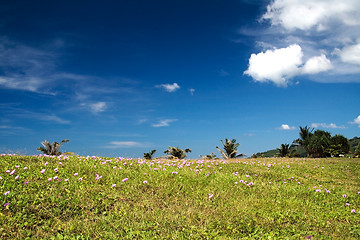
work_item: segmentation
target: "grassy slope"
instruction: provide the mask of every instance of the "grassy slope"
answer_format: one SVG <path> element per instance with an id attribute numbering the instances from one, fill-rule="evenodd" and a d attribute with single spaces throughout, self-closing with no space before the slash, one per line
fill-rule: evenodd
<path id="1" fill-rule="evenodd" d="M 286 239 L 304 239 L 307 235 L 317 238 L 360 238 L 360 160 L 354 159 L 243 159 L 225 163 L 221 161 L 179 161 L 157 160 L 145 162 L 137 159 L 110 159 L 75 157 L 65 158 L 10 156 L 0 156 L 0 226 L 0 238 L 89 239 L 167 239 Z"/>

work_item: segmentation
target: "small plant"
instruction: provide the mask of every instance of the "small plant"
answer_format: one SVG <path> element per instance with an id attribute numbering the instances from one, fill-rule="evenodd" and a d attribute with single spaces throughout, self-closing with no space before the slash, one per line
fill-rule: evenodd
<path id="1" fill-rule="evenodd" d="M 170 148 L 163 152 L 174 158 L 181 159 L 183 159 L 187 157 L 186 154 L 187 153 L 191 152 L 191 149 L 186 148 L 188 149 L 183 150 L 178 147 L 173 147 L 169 146 L 169 147 Z"/>
<path id="2" fill-rule="evenodd" d="M 64 142 L 65 143 L 70 141 L 68 139 L 64 139 L 66 140 L 63 140 L 59 143 L 56 142 L 56 141 L 51 144 L 51 143 L 46 140 L 40 143 L 44 146 L 37 148 L 37 150 L 42 152 L 47 155 L 55 155 L 57 156 L 63 154 L 59 151 L 61 146 Z"/>
<path id="3" fill-rule="evenodd" d="M 156 151 L 157 150 L 153 150 L 147 153 L 143 153 L 144 159 L 151 160 L 152 159 L 154 154 Z"/>
<path id="4" fill-rule="evenodd" d="M 280 148 L 277 148 L 278 152 L 276 156 L 281 157 L 290 157 L 299 156 L 296 154 L 296 150 L 294 149 L 294 145 L 285 144 L 281 144 Z"/>

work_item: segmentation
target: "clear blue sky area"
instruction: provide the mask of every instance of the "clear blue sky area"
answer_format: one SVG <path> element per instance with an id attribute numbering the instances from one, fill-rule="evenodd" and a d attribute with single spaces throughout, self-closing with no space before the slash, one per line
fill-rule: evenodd
<path id="1" fill-rule="evenodd" d="M 61 149 L 83 155 L 139 157 L 153 149 L 157 150 L 155 157 L 162 156 L 168 146 L 193 149 L 187 157 L 194 158 L 213 152 L 220 156 L 215 147 L 221 145 L 220 139 L 236 139 L 240 143 L 239 152 L 249 155 L 278 147 L 283 143 L 290 143 L 298 137 L 299 126 L 308 126 L 351 138 L 360 134 L 360 0 L 276 0 L 272 1 L 230 0 L 199 0 L 63 1 L 13 1 L 5 0 L 0 2 L 0 153 L 39 154 L 36 149 L 44 139 L 51 142 L 71 139 Z"/>

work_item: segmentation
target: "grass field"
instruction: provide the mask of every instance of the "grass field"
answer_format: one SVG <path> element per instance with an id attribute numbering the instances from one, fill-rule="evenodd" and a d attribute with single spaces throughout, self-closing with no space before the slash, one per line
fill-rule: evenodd
<path id="1" fill-rule="evenodd" d="M 7 239 L 211 239 L 360 239 L 360 159 L 313 159 L 277 158 L 224 160 L 176 160 L 158 159 L 154 160 L 67 156 L 56 157 L 7 155 L 2 154 L 0 158 L 0 238 Z"/>

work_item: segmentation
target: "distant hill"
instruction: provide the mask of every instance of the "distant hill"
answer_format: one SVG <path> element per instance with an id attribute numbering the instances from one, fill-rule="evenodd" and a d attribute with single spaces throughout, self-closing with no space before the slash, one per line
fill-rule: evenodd
<path id="1" fill-rule="evenodd" d="M 275 149 L 273 149 L 263 152 L 261 152 L 254 154 L 258 157 L 274 157 L 279 152 Z M 351 139 L 349 139 L 350 148 L 350 152 L 353 153 L 354 153 L 357 146 L 360 141 L 360 139 L 359 137 L 355 137 Z M 300 155 L 300 157 L 306 157 L 307 155 L 305 150 L 299 147 L 296 148 L 297 151 Z"/>

